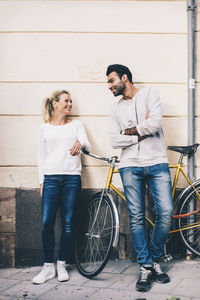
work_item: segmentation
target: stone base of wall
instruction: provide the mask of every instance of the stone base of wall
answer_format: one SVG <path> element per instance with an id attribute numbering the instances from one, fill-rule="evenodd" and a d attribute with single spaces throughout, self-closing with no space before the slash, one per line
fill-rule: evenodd
<path id="1" fill-rule="evenodd" d="M 16 231 L 15 227 L 16 221 L 16 215 L 15 206 L 16 200 L 15 195 L 16 197 L 15 189 L 12 189 L 0 188 L 0 267 L 8 267 L 6 266 L 14 267 L 15 265 L 15 235 Z"/>
<path id="2" fill-rule="evenodd" d="M 43 265 L 43 255 L 41 237 L 41 199 L 39 193 L 39 189 L 7 189 L 1 188 L 0 193 L 0 267 L 26 266 Z M 136 255 L 134 250 L 129 227 L 129 219 L 126 204 L 120 197 L 120 199 L 115 195 L 113 195 L 120 215 L 120 236 L 118 245 L 116 249 L 114 249 L 112 258 L 125 259 L 136 259 Z M 167 251 L 175 257 L 184 257 L 186 254 L 186 250 L 180 237 L 179 233 L 172 235 L 171 239 L 167 245 Z M 81 214 L 82 207 L 94 193 L 98 192 L 98 190 L 83 190 L 77 207 L 77 212 Z M 55 259 L 58 257 L 59 240 L 61 232 L 60 227 L 61 218 L 60 215 L 60 209 L 58 209 L 57 217 L 55 227 L 55 236 L 56 240 L 55 249 Z M 147 210 L 147 214 L 151 215 L 152 200 L 146 202 Z M 74 258 L 72 257 L 72 263 L 74 262 Z"/>
<path id="3" fill-rule="evenodd" d="M 22 266 L 35 265 L 39 265 L 43 264 L 43 255 L 42 244 L 41 229 L 42 225 L 41 210 L 41 198 L 39 194 L 39 189 L 30 190 L 16 189 L 16 234 L 15 257 L 15 265 L 18 267 Z M 60 207 L 58 207 L 57 216 L 55 226 L 55 241 L 54 258 L 57 259 L 58 255 L 60 235 L 61 235 L 61 216 Z M 92 195 L 97 190 L 83 190 L 80 197 L 77 207 L 77 213 L 82 212 L 82 206 Z M 72 262 L 74 262 L 74 258 L 72 257 Z"/>

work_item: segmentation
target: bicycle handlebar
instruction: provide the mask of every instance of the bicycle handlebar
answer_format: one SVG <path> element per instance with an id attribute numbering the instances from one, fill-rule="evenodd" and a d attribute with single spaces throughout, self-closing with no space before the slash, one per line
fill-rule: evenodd
<path id="1" fill-rule="evenodd" d="M 112 158 L 101 157 L 91 153 L 84 148 L 86 147 L 82 147 L 82 151 L 83 153 L 96 159 L 107 161 L 109 163 L 110 163 L 114 160 L 112 159 L 115 159 L 115 162 L 119 163 L 118 157 L 116 156 L 110 157 Z"/>

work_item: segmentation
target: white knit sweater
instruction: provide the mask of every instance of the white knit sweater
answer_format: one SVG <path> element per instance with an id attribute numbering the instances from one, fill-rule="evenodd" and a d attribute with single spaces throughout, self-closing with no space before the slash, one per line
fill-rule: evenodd
<path id="1" fill-rule="evenodd" d="M 80 175 L 82 170 L 81 159 L 81 155 L 70 156 L 70 149 L 76 141 L 80 142 L 83 147 L 84 145 L 89 152 L 90 150 L 90 145 L 87 138 L 84 128 L 82 124 L 78 119 L 64 125 L 59 126 L 48 124 L 44 124 L 40 127 L 37 156 L 38 158 L 38 164 L 39 180 L 40 184 L 43 183 L 44 175 L 66 174 L 67 175 Z"/>
<path id="2" fill-rule="evenodd" d="M 163 163 L 168 163 L 165 147 L 162 125 L 162 109 L 160 99 L 156 89 L 147 87 L 149 88 L 143 88 L 130 100 L 125 100 L 121 99 L 111 107 L 109 119 L 109 134 L 111 145 L 115 148 L 120 148 L 122 149 L 119 168 L 134 166 L 143 167 Z M 138 142 L 138 136 L 121 135 L 120 131 L 136 126 L 139 135 L 142 136 L 151 134 L 152 136 Z"/>

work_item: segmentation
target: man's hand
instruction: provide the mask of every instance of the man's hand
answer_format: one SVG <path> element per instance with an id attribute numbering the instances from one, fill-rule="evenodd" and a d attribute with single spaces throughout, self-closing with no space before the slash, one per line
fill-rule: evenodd
<path id="1" fill-rule="evenodd" d="M 121 132 L 122 135 L 137 135 L 138 137 L 138 142 L 139 142 L 149 137 L 152 137 L 152 135 L 148 135 L 140 136 L 138 132 L 136 127 L 131 127 L 133 128 L 128 128 Z"/>
<path id="2" fill-rule="evenodd" d="M 128 128 L 122 131 L 121 132 L 122 135 L 139 135 L 139 134 L 136 127 L 131 127 L 133 128 Z"/>
<path id="3" fill-rule="evenodd" d="M 76 141 L 70 150 L 70 155 L 75 156 L 75 155 L 79 155 L 82 148 L 82 146 L 78 140 L 77 143 Z"/>
<path id="4" fill-rule="evenodd" d="M 138 136 L 138 142 L 139 142 L 149 137 L 152 137 L 154 135 L 145 135 L 143 136 Z"/>

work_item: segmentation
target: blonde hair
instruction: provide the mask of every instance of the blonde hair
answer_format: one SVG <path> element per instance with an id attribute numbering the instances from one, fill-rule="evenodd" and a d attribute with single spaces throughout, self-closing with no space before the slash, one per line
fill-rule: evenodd
<path id="1" fill-rule="evenodd" d="M 51 121 L 53 113 L 53 101 L 57 101 L 58 103 L 60 95 L 65 94 L 71 95 L 70 94 L 68 91 L 64 90 L 57 90 L 53 92 L 49 98 L 45 98 L 43 101 L 42 110 L 42 116 L 45 123 L 49 123 Z"/>

